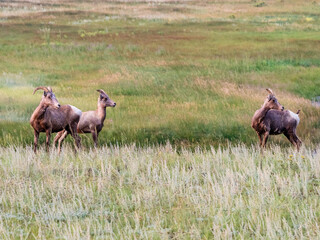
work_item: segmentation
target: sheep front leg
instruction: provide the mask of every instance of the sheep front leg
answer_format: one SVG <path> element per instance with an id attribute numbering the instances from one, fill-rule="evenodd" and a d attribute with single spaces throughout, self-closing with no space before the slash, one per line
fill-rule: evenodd
<path id="1" fill-rule="evenodd" d="M 261 148 L 262 145 L 262 141 L 261 134 L 258 132 L 256 132 L 258 136 L 259 140 L 259 144 Z"/>
<path id="2" fill-rule="evenodd" d="M 49 148 L 51 135 L 51 129 L 47 130 L 46 131 L 46 151 L 49 152 Z"/>
<path id="3" fill-rule="evenodd" d="M 262 147 L 265 148 L 268 138 L 269 134 L 268 130 L 267 132 L 264 133 L 262 144 Z"/>
<path id="4" fill-rule="evenodd" d="M 97 136 L 96 129 L 92 129 L 91 132 L 94 143 L 94 147 L 97 148 L 97 142 L 98 144 L 97 138 L 98 140 Z"/>
<path id="5" fill-rule="evenodd" d="M 38 133 L 35 129 L 34 132 L 34 153 L 36 153 L 37 149 L 38 142 L 39 136 L 39 131 Z"/>

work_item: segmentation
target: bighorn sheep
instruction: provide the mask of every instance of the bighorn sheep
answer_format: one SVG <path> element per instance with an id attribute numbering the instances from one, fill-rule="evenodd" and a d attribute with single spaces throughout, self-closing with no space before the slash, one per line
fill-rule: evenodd
<path id="1" fill-rule="evenodd" d="M 296 147 L 298 152 L 301 145 L 301 141 L 296 134 L 296 129 L 298 125 L 300 120 L 298 115 L 300 111 L 299 109 L 297 113 L 294 113 L 288 110 L 284 111 L 284 107 L 279 103 L 271 89 L 265 89 L 270 93 L 261 108 L 255 112 L 254 117 L 253 115 L 251 126 L 257 133 L 260 142 L 260 146 L 265 147 L 269 135 L 273 135 L 284 134 L 292 144 Z"/>
<path id="2" fill-rule="evenodd" d="M 104 121 L 106 117 L 106 107 L 115 107 L 116 103 L 112 101 L 106 93 L 102 90 L 97 90 L 100 94 L 99 98 L 98 99 L 98 106 L 97 110 L 93 111 L 83 112 L 77 127 L 77 132 L 80 133 L 91 133 L 94 142 L 94 146 L 97 147 L 98 139 L 99 132 L 101 131 L 104 125 Z M 61 144 L 65 137 L 67 136 L 68 132 L 64 131 L 60 131 L 56 136 L 54 140 L 54 145 L 56 145 L 56 142 L 59 141 L 58 148 L 60 149 Z"/>
<path id="3" fill-rule="evenodd" d="M 80 110 L 73 106 L 69 105 L 65 105 L 61 106 L 52 91 L 51 87 L 45 87 L 41 86 L 36 88 L 33 93 L 40 89 L 45 90 L 39 105 L 35 110 L 32 115 L 30 121 L 31 126 L 34 128 L 34 152 L 36 153 L 38 143 L 39 133 L 44 131 L 46 134 L 46 151 L 50 150 L 49 149 L 50 139 L 51 133 L 60 131 L 64 130 L 72 135 L 75 140 L 76 146 L 80 148 L 80 142 L 81 140 L 77 133 L 76 129 L 82 113 Z"/>

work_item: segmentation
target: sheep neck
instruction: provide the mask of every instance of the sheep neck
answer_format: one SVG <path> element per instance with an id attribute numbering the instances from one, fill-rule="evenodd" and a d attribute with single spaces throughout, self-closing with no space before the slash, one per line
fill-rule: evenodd
<path id="1" fill-rule="evenodd" d="M 254 120 L 256 120 L 257 124 L 260 124 L 263 120 L 265 117 L 267 113 L 270 109 L 268 108 L 262 107 L 261 110 L 260 108 L 256 114 L 255 113 Z"/>
<path id="2" fill-rule="evenodd" d="M 106 107 L 102 106 L 99 102 L 98 105 L 98 107 L 97 112 L 98 116 L 101 121 L 101 123 L 103 123 L 106 117 Z"/>
<path id="3" fill-rule="evenodd" d="M 46 111 L 48 107 L 48 106 L 42 103 L 40 103 L 33 113 L 30 120 L 32 122 L 36 120 L 36 119 L 40 119 L 43 118 Z"/>

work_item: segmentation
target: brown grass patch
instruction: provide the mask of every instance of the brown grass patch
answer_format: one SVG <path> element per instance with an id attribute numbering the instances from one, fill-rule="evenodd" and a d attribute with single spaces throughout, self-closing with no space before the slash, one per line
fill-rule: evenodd
<path id="1" fill-rule="evenodd" d="M 105 75 L 101 78 L 95 81 L 97 84 L 100 83 L 104 83 L 106 84 L 111 83 L 115 83 L 119 82 L 122 76 L 122 74 L 118 72 L 117 73 L 113 73 Z"/>

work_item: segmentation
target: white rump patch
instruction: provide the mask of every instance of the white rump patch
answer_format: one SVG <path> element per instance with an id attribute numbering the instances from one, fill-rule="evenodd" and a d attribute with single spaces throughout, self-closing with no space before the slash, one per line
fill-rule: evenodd
<path id="1" fill-rule="evenodd" d="M 76 114 L 80 116 L 82 115 L 82 111 L 79 109 L 71 105 L 69 105 Z"/>
<path id="2" fill-rule="evenodd" d="M 297 122 L 297 126 L 299 124 L 300 120 L 299 116 L 297 116 L 299 115 L 289 110 L 290 116 L 296 120 Z"/>

